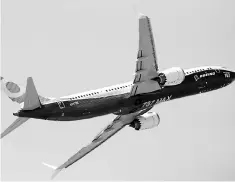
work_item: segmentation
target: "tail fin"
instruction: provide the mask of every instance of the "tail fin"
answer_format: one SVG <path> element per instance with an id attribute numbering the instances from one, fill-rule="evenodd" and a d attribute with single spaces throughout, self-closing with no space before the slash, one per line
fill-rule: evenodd
<path id="1" fill-rule="evenodd" d="M 25 96 L 24 101 L 24 105 L 23 110 L 30 110 L 37 109 L 35 108 L 41 107 L 41 102 L 40 102 L 38 94 L 33 81 L 32 77 L 29 77 L 27 80 L 27 84 Z"/>
<path id="2" fill-rule="evenodd" d="M 23 110 L 32 110 L 42 106 L 39 98 L 40 97 L 37 92 L 37 91 L 33 82 L 33 80 L 30 76 L 27 80 L 27 84 L 26 89 L 23 87 L 18 85 L 13 82 L 10 82 L 1 77 L 1 80 L 3 89 L 8 96 L 10 98 L 14 101 L 23 105 Z M 28 120 L 30 118 L 20 117 L 19 117 L 1 134 L 1 138 L 2 138 L 17 128 Z"/>
<path id="3" fill-rule="evenodd" d="M 23 107 L 25 100 L 26 92 L 26 88 L 23 86 L 15 83 L 11 81 L 9 81 L 2 77 L 0 77 L 1 83 L 1 87 L 5 93 L 13 102 L 17 102 L 17 103 L 21 104 L 22 109 L 24 106 Z M 54 98 L 49 98 L 38 95 L 40 102 L 42 103 L 50 100 Z"/>

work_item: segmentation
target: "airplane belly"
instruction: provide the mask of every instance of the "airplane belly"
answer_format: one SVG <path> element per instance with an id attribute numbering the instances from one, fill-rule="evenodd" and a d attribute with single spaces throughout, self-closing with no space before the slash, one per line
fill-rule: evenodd
<path id="1" fill-rule="evenodd" d="M 66 121 L 70 121 L 83 119 L 87 119 L 108 114 L 115 112 L 121 108 L 124 103 L 123 97 L 121 95 L 117 96 L 112 96 L 104 98 L 94 99 L 81 100 L 71 101 L 67 101 L 64 103 L 65 107 L 64 107 L 55 113 L 51 115 L 52 116 L 47 119 L 51 120 Z"/>

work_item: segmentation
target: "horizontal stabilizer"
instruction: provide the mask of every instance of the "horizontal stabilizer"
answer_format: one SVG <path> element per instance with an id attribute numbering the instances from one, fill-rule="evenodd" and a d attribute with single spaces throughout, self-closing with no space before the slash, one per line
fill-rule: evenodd
<path id="1" fill-rule="evenodd" d="M 16 119 L 2 134 L 1 132 L 1 139 L 8 134 L 14 130 L 28 120 L 29 118 L 20 117 Z"/>
<path id="2" fill-rule="evenodd" d="M 38 94 L 33 81 L 32 77 L 28 77 L 27 82 L 26 93 L 25 97 L 23 110 L 31 110 L 35 109 L 39 107 L 41 107 L 41 105 Z"/>

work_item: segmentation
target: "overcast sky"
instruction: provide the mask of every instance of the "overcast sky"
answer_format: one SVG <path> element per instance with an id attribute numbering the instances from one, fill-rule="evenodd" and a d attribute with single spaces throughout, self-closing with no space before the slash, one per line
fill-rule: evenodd
<path id="1" fill-rule="evenodd" d="M 162 70 L 176 65 L 183 68 L 212 65 L 224 66 L 235 70 L 235 56 L 234 52 L 235 44 L 235 1 L 230 0 L 167 0 L 161 1 L 153 0 L 137 1 L 118 0 L 114 1 L 103 0 L 2 0 L 2 60 L 1 75 L 18 83 L 25 84 L 28 76 L 32 76 L 39 93 L 44 96 L 57 97 L 125 82 L 133 79 L 138 45 L 138 11 L 151 17 L 159 66 Z M 235 180 L 235 133 L 234 104 L 235 83 L 225 88 L 208 93 L 185 98 L 172 101 L 155 106 L 152 110 L 160 114 L 161 121 L 159 126 L 150 130 L 140 131 L 127 127 L 91 153 L 58 175 L 55 180 Z M 31 119 L 26 123 L 3 139 L 2 144 L 1 176 L 3 180 L 49 180 L 53 170 L 42 165 L 43 161 L 57 166 L 63 163 L 81 148 L 92 140 L 95 135 L 117 116 L 111 115 L 73 122 L 59 122 Z M 1 109 L 1 116 L 2 130 L 9 126 L 16 118 L 11 114 L 19 109 L 19 105 L 12 102 L 2 92 Z"/>

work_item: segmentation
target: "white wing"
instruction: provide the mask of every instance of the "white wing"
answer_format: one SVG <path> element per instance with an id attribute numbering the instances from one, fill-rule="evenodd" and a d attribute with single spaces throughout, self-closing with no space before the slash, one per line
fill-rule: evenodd
<path id="1" fill-rule="evenodd" d="M 137 59 L 141 60 L 141 58 L 147 58 L 149 59 L 145 59 L 143 63 L 146 67 L 152 67 L 158 70 L 157 59 L 156 55 L 155 46 L 152 30 L 150 19 L 149 17 L 144 15 L 140 15 L 139 20 L 139 48 L 138 52 Z"/>
<path id="2" fill-rule="evenodd" d="M 132 114 L 120 116 L 116 117 L 112 123 L 110 124 L 103 130 L 98 134 L 90 144 L 83 148 L 66 161 L 65 163 L 60 166 L 56 168 L 54 173 L 52 176 L 53 179 L 63 168 L 67 168 L 68 167 L 85 156 L 112 136 L 119 131 L 125 126 L 131 123 L 134 119 L 137 114 L 138 116 L 138 113 L 132 113 Z"/>
<path id="3" fill-rule="evenodd" d="M 158 76 L 158 67 L 154 41 L 150 20 L 147 16 L 143 15 L 142 14 L 139 18 L 139 48 L 137 58 L 135 74 L 134 84 L 131 90 L 131 96 L 137 95 L 142 93 L 146 93 L 161 89 L 160 85 L 156 81 L 152 80 L 154 78 Z"/>

